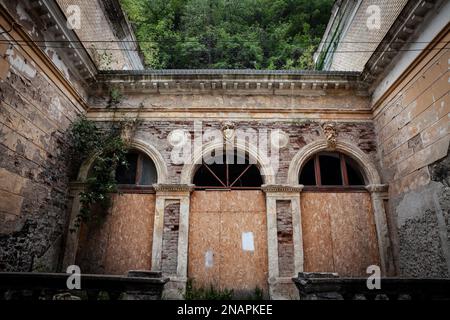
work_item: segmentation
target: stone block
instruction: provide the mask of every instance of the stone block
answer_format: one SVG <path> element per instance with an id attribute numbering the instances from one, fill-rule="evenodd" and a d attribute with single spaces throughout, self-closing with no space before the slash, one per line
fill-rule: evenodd
<path id="1" fill-rule="evenodd" d="M 424 147 L 436 141 L 449 134 L 450 134 L 450 113 L 441 118 L 440 120 L 436 122 L 431 126 L 424 130 L 421 134 L 423 145 Z"/>
<path id="2" fill-rule="evenodd" d="M 0 58 L 0 78 L 1 80 L 5 80 L 7 77 L 9 73 L 9 70 L 10 66 L 9 62 L 2 58 Z"/>
<path id="3" fill-rule="evenodd" d="M 396 180 L 390 184 L 389 189 L 390 196 L 395 196 L 402 193 L 406 192 L 410 190 L 413 190 L 421 186 L 428 184 L 430 181 L 430 176 L 429 172 L 428 167 L 424 167 L 419 170 L 415 171 L 410 174 L 400 178 Z"/>
<path id="4" fill-rule="evenodd" d="M 15 173 L 13 173 L 3 168 L 0 168 L 0 190 L 8 191 L 9 192 L 14 194 L 19 195 L 21 194 L 25 184 L 26 183 L 28 179 L 24 178 L 19 175 Z"/>
<path id="5" fill-rule="evenodd" d="M 423 149 L 415 153 L 407 159 L 398 164 L 398 170 L 395 178 L 399 178 L 408 174 L 416 170 L 426 166 L 442 158 L 447 155 L 448 148 L 450 139 L 450 136 L 443 138 Z"/>
<path id="6" fill-rule="evenodd" d="M 4 191 L 0 190 L 0 212 L 5 212 L 14 215 L 20 215 L 22 205 L 24 198 L 21 196 L 16 195 L 9 192 Z"/>

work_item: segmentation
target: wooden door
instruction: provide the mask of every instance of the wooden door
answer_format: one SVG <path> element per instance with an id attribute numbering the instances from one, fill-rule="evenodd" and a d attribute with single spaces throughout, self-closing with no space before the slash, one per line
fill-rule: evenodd
<path id="1" fill-rule="evenodd" d="M 305 192 L 301 192 L 301 210 L 304 256 L 304 271 L 309 272 L 336 272 L 341 276 L 367 276 L 366 270 L 369 265 L 379 265 L 379 256 L 376 232 L 369 192 Z"/>
<path id="2" fill-rule="evenodd" d="M 125 274 L 130 270 L 135 270 L 139 269 L 150 270 L 151 264 L 153 231 L 155 204 L 155 194 L 131 194 L 125 193 L 113 195 L 111 207 L 102 220 L 89 222 L 89 226 L 83 224 L 80 234 L 79 246 L 77 256 L 77 264 L 81 266 L 81 271 L 85 273 L 114 274 L 121 275 Z"/>
<path id="3" fill-rule="evenodd" d="M 191 197 L 191 206 L 189 232 L 188 276 L 194 280 L 194 287 L 208 287 L 212 284 L 215 288 L 226 289 L 233 289 L 234 293 L 251 294 L 257 287 L 267 293 L 267 234 L 265 196 L 261 190 L 232 190 L 228 191 L 195 191 Z"/>

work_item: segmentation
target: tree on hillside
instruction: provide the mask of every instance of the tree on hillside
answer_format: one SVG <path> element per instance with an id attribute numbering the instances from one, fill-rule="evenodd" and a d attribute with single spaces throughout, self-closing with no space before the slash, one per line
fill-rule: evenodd
<path id="1" fill-rule="evenodd" d="M 309 69 L 313 67 L 312 56 L 319 42 L 328 21 L 333 0 L 121 0 L 124 9 L 133 25 L 148 68 L 157 69 L 189 68 L 272 69 Z"/>

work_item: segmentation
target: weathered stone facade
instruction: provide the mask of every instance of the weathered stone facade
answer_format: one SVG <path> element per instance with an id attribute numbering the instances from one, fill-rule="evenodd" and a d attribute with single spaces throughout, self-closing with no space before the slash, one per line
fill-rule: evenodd
<path id="1" fill-rule="evenodd" d="M 12 271 L 56 271 L 62 244 L 65 238 L 68 204 L 68 188 L 70 165 L 68 157 L 70 145 L 66 133 L 67 128 L 83 111 L 83 107 L 66 87 L 81 85 L 72 77 L 72 84 L 56 76 L 60 71 L 55 65 L 52 69 L 45 65 L 45 59 L 56 59 L 50 51 L 48 57 L 39 56 L 30 49 L 4 43 L 0 47 L 1 80 L 0 85 L 1 108 L 0 113 L 0 269 Z M 18 2 L 15 6 L 8 2 L 13 17 L 3 14 L 0 18 L 2 30 L 9 30 L 8 19 L 21 20 L 23 25 L 30 28 L 35 27 L 32 20 Z M 0 37 L 3 41 L 8 40 L 10 36 L 15 36 L 17 40 L 24 39 L 19 31 L 12 29 L 8 36 L 4 34 Z M 37 32 L 31 35 L 35 40 L 43 36 Z"/>
<path id="2" fill-rule="evenodd" d="M 289 143 L 287 147 L 280 150 L 280 154 L 279 165 L 276 177 L 276 183 L 283 184 L 287 183 L 288 170 L 292 159 L 297 152 L 307 144 L 323 137 L 321 126 L 323 121 L 318 119 L 300 120 L 293 120 L 289 121 L 275 121 L 267 120 L 263 122 L 254 120 L 243 120 L 233 121 L 237 129 L 241 129 L 248 132 L 256 132 L 266 130 L 268 140 L 272 131 L 277 129 L 281 130 L 289 135 Z M 156 148 L 162 156 L 167 166 L 167 182 L 176 184 L 181 182 L 181 173 L 183 165 L 179 164 L 174 164 L 171 158 L 172 147 L 167 139 L 170 133 L 175 130 L 185 130 L 191 133 L 191 142 L 194 143 L 194 130 L 196 123 L 193 121 L 180 120 L 172 121 L 168 119 L 163 121 L 146 119 L 141 117 L 139 123 L 135 128 L 134 137 L 135 140 L 145 141 Z M 374 127 L 373 122 L 367 121 L 343 121 L 341 122 L 336 122 L 336 129 L 341 139 L 353 143 L 371 156 L 376 157 L 376 151 Z M 197 120 L 197 124 L 201 125 L 203 131 L 210 129 L 220 130 L 223 121 Z M 107 121 L 98 123 L 99 127 L 108 128 L 113 126 L 113 122 Z M 88 114 L 89 117 L 95 118 Z"/>
<path id="3" fill-rule="evenodd" d="M 416 65 L 375 105 L 375 124 L 379 156 L 384 181 L 391 183 L 389 190 L 391 221 L 390 225 L 398 227 L 398 235 L 392 230 L 393 239 L 398 256 L 397 264 L 400 274 L 407 276 L 447 277 L 449 273 L 450 257 L 448 234 L 448 193 L 444 174 L 436 173 L 450 170 L 447 162 L 449 143 L 449 117 L 450 107 L 448 63 L 450 56 L 447 49 L 427 51 Z M 448 32 L 442 34 L 442 41 L 448 41 L 449 37 Z M 440 44 L 433 44 L 434 48 L 439 48 Z"/>
<path id="4" fill-rule="evenodd" d="M 449 128 L 448 51 L 449 29 L 447 25 L 423 53 L 391 84 L 375 71 L 378 59 L 371 58 L 363 74 L 352 72 L 327 72 L 222 70 L 100 71 L 90 58 L 87 48 L 68 50 L 52 48 L 41 49 L 35 42 L 67 38 L 75 42 L 82 35 L 66 28 L 57 3 L 68 5 L 71 1 L 46 1 L 33 6 L 29 1 L 21 0 L 16 4 L 0 0 L 1 39 L 0 54 L 0 271 L 59 271 L 83 257 L 81 235 L 67 231 L 79 211 L 79 194 L 89 170 L 89 161 L 82 165 L 76 182 L 69 189 L 70 163 L 70 143 L 66 133 L 73 121 L 84 113 L 101 128 L 106 129 L 126 123 L 133 123 L 133 132 L 129 135 L 131 146 L 145 154 L 154 162 L 157 173 L 157 183 L 144 190 L 133 189 L 111 209 L 112 215 L 99 234 L 88 239 L 88 246 L 97 245 L 83 264 L 95 260 L 92 273 L 124 274 L 128 269 L 149 269 L 162 272 L 171 278 L 164 295 L 169 298 L 181 298 L 188 278 L 190 212 L 203 213 L 202 208 L 192 209 L 193 178 L 199 162 L 206 153 L 224 145 L 222 141 L 211 141 L 202 135 L 212 128 L 226 139 L 224 127 L 247 134 L 260 133 L 258 139 L 234 145 L 256 164 L 262 176 L 263 184 L 259 189 L 258 222 L 259 240 L 264 239 L 264 253 L 258 256 L 263 281 L 271 299 L 299 298 L 291 278 L 309 265 L 309 250 L 322 238 L 317 228 L 305 241 L 305 228 L 314 228 L 316 216 L 305 214 L 305 192 L 299 182 L 299 172 L 308 159 L 320 152 L 339 152 L 353 159 L 361 169 L 365 183 L 340 198 L 326 203 L 326 212 L 339 212 L 332 219 L 333 226 L 327 227 L 339 247 L 330 259 L 350 275 L 363 273 L 368 260 L 361 249 L 370 246 L 370 261 L 378 261 L 383 275 L 403 275 L 415 277 L 448 277 L 450 268 L 449 157 Z M 254 256 L 254 243 L 247 230 L 242 230 L 227 244 L 244 257 Z M 191 163 L 174 162 L 171 135 L 174 131 L 186 139 Z M 353 268 L 344 260 L 354 252 L 349 248 L 356 240 L 362 245 L 355 251 L 361 264 Z M 216 224 L 234 232 L 233 225 L 240 220 L 229 215 Z M 354 199 L 363 199 L 350 214 L 346 216 L 346 206 Z M 286 139 L 282 145 L 273 140 L 272 132 L 281 131 Z M 119 91 L 121 97 L 111 104 L 111 89 Z M 329 187 L 327 199 L 337 199 L 339 193 Z M 316 193 L 310 199 L 315 209 L 322 195 Z M 242 201 L 251 218 L 253 203 Z M 259 142 L 266 145 L 268 153 L 258 153 Z M 333 272 L 337 268 L 333 264 L 321 270 L 307 270 Z M 199 259 L 209 264 L 211 257 L 202 253 Z M 333 128 L 332 137 L 326 135 L 325 124 Z M 338 238 L 336 230 L 345 230 L 345 238 Z M 360 229 L 362 215 L 366 221 L 366 230 Z M 205 149 L 194 148 L 199 138 Z M 231 254 L 218 252 L 219 260 Z M 279 155 L 276 162 L 269 161 L 273 155 Z M 11 40 L 25 40 L 22 44 Z M 319 188 L 311 192 L 325 192 Z"/>

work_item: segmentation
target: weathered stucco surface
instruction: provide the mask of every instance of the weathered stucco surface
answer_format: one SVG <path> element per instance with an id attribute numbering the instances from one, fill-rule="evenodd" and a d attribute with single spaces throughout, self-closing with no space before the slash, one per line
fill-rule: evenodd
<path id="1" fill-rule="evenodd" d="M 420 277 L 435 276 L 449 276 L 450 268 L 450 254 L 448 242 L 449 233 L 448 224 L 448 205 L 449 197 L 447 177 L 450 167 L 447 160 L 450 137 L 450 114 L 449 71 L 450 55 L 447 42 L 450 38 L 448 31 L 440 41 L 447 43 L 444 47 L 437 44 L 433 50 L 429 50 L 415 66 L 391 90 L 375 108 L 375 124 L 381 170 L 385 182 L 389 183 L 389 196 L 391 236 L 394 244 L 397 268 L 401 275 Z"/>

